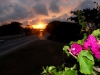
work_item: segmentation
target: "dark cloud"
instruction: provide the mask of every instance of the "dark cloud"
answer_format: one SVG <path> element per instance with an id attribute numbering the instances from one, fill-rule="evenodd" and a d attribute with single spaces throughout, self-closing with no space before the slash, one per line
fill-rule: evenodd
<path id="1" fill-rule="evenodd" d="M 34 25 L 37 24 L 39 22 L 45 23 L 49 23 L 50 21 L 50 19 L 40 19 L 38 18 L 33 20 L 29 23 Z"/>
<path id="2" fill-rule="evenodd" d="M 38 22 L 40 20 L 36 19 L 40 17 L 38 16 L 43 16 L 39 18 L 41 19 L 41 21 L 45 22 L 49 22 L 49 18 L 53 15 L 57 13 L 57 15 L 56 15 L 51 18 L 52 20 L 54 19 L 58 20 L 65 21 L 68 16 L 67 14 L 63 14 L 64 12 L 68 13 L 68 11 L 70 11 L 73 7 L 73 9 L 75 8 L 75 10 L 78 9 L 91 8 L 92 8 L 96 5 L 93 2 L 95 1 L 99 3 L 100 6 L 100 0 L 0 0 L 0 22 L 3 21 L 3 22 L 6 21 L 17 21 L 15 20 L 19 21 L 23 21 L 25 25 L 27 22 L 28 24 L 28 20 L 30 20 L 35 19 L 30 23 L 34 23 L 33 24 Z M 81 1 L 83 2 L 78 6 L 79 5 L 78 4 L 79 2 L 77 1 Z M 78 7 L 76 9 L 76 7 L 77 5 Z M 54 13 L 51 13 L 52 11 Z M 62 16 L 57 16 L 60 15 Z M 75 5 L 75 7 L 73 6 Z M 50 10 L 51 12 L 49 12 Z"/>
<path id="3" fill-rule="evenodd" d="M 60 12 L 59 0 L 52 0 L 51 4 L 50 2 L 50 7 L 49 8 L 52 12 L 56 13 Z"/>
<path id="4" fill-rule="evenodd" d="M 38 0 L 37 1 L 35 0 L 19 0 L 18 2 L 24 5 L 28 5 L 26 6 L 30 7 L 35 3 L 36 4 Z"/>
<path id="5" fill-rule="evenodd" d="M 39 3 L 33 6 L 33 12 L 34 10 L 35 14 L 40 15 L 46 15 L 47 17 L 48 13 L 48 12 L 45 4 L 41 3 Z"/>
<path id="6" fill-rule="evenodd" d="M 53 20 L 65 21 L 67 21 L 68 15 L 67 14 L 63 14 L 63 15 L 57 17 L 55 16 L 56 15 L 52 16 L 51 22 Z"/>
<path id="7" fill-rule="evenodd" d="M 29 10 L 28 9 L 26 6 L 19 4 L 16 4 L 12 5 L 12 7 L 14 11 L 11 15 L 13 15 L 13 19 L 23 19 L 28 17 L 29 18 L 34 17 L 31 11 Z"/>
<path id="8" fill-rule="evenodd" d="M 23 21 L 23 26 L 24 26 L 28 25 L 28 21 Z"/>
<path id="9" fill-rule="evenodd" d="M 10 7 L 6 6 L 4 6 L 0 5 L 0 16 L 4 16 L 6 14 L 10 11 Z"/>
<path id="10" fill-rule="evenodd" d="M 40 1 L 42 0 L 40 0 L 33 0 L 37 2 Z"/>
<path id="11" fill-rule="evenodd" d="M 0 0 L 0 5 L 3 4 L 1 5 L 7 4 L 12 0 Z"/>
<path id="12" fill-rule="evenodd" d="M 28 8 L 24 5 L 16 3 L 14 3 L 4 6 L 0 7 L 1 8 L 0 11 L 0 16 L 1 14 L 0 20 L 5 21 L 10 20 L 8 21 L 13 20 L 22 20 L 27 18 L 31 18 L 35 16 L 33 15 L 32 11 L 28 10 Z"/>
<path id="13" fill-rule="evenodd" d="M 34 24 L 32 25 L 36 24 L 38 24 L 36 23 L 40 21 L 40 19 L 35 19 L 31 21 L 31 24 Z"/>
<path id="14" fill-rule="evenodd" d="M 69 1 L 67 0 L 61 0 L 64 2 Z"/>
<path id="15" fill-rule="evenodd" d="M 81 5 L 76 8 L 77 9 L 81 9 L 90 8 L 90 9 L 95 7 L 94 1 L 92 0 L 85 0 L 80 4 Z"/>
<path id="16" fill-rule="evenodd" d="M 45 23 L 49 23 L 50 21 L 49 17 L 48 19 L 42 19 L 41 21 Z"/>

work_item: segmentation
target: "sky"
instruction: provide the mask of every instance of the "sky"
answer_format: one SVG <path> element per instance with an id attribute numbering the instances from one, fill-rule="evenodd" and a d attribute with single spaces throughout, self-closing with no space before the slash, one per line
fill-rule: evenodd
<path id="1" fill-rule="evenodd" d="M 70 17 L 72 14 L 69 13 L 73 10 L 83 9 L 86 8 L 92 8 L 96 6 L 97 5 L 92 2 L 96 1 L 100 6 L 100 0 L 0 0 L 0 24 L 9 22 L 16 21 L 20 22 L 24 25 L 33 25 L 39 23 L 37 22 L 49 23 L 50 21 L 55 20 L 66 21 L 68 17 Z"/>

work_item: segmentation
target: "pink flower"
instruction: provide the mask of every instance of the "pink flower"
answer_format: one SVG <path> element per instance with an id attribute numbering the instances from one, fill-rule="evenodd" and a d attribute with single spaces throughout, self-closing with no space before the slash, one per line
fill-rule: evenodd
<path id="1" fill-rule="evenodd" d="M 100 49 L 99 51 L 100 47 L 99 49 L 97 45 L 96 47 L 91 47 L 92 53 L 96 58 L 100 58 Z"/>
<path id="2" fill-rule="evenodd" d="M 82 50 L 82 46 L 77 43 L 73 43 L 71 46 L 70 50 L 73 55 L 77 56 Z"/>
<path id="3" fill-rule="evenodd" d="M 96 52 L 95 56 L 96 58 L 100 58 L 100 52 Z"/>
<path id="4" fill-rule="evenodd" d="M 100 40 L 98 40 L 98 47 L 100 50 Z"/>
<path id="5" fill-rule="evenodd" d="M 93 44 L 98 42 L 96 38 L 92 35 L 89 35 L 87 41 L 90 45 L 94 45 Z"/>
<path id="6" fill-rule="evenodd" d="M 97 39 L 92 35 L 89 35 L 87 39 L 83 44 L 83 48 L 86 49 L 90 48 L 88 47 L 94 46 L 94 43 L 97 43 Z"/>
<path id="7" fill-rule="evenodd" d="M 100 58 L 100 40 L 97 40 L 93 35 L 89 35 L 86 41 L 84 41 L 83 46 L 82 46 L 77 43 L 73 43 L 71 46 L 70 50 L 73 55 L 77 56 L 82 50 L 82 49 L 87 50 L 88 50 L 89 47 L 92 53 L 95 57 L 96 58 Z"/>
<path id="8" fill-rule="evenodd" d="M 83 43 L 83 48 L 86 49 L 90 48 L 92 53 L 96 58 L 100 58 L 100 44 L 99 43 L 100 41 L 96 39 L 93 35 L 89 35 L 87 40 Z"/>
<path id="9" fill-rule="evenodd" d="M 83 44 L 83 49 L 85 50 L 89 50 L 87 49 L 91 46 L 90 45 L 86 40 Z"/>

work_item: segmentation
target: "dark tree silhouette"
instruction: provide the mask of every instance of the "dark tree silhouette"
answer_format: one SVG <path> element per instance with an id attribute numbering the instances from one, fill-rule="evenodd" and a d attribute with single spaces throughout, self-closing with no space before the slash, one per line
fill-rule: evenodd
<path id="1" fill-rule="evenodd" d="M 71 40 L 75 41 L 74 40 L 82 39 L 83 36 L 80 34 L 81 29 L 81 25 L 77 24 L 79 23 L 64 22 L 57 21 L 53 21 L 51 22 L 47 25 L 46 30 L 50 35 L 48 38 L 52 40 L 54 40 L 64 42 L 70 42 Z"/>
<path id="2" fill-rule="evenodd" d="M 23 30 L 25 34 L 25 35 L 29 35 L 33 34 L 33 30 L 34 29 L 30 28 L 30 25 L 26 25 L 25 29 L 24 27 Z"/>
<path id="3" fill-rule="evenodd" d="M 98 29 L 96 28 L 100 27 L 100 20 L 99 22 L 100 18 L 100 6 L 97 5 L 97 7 L 92 9 L 88 8 L 81 10 L 71 11 L 72 14 L 76 16 L 68 18 L 72 21 L 78 22 L 78 15 L 77 11 L 80 11 L 83 16 L 85 17 L 85 21 L 88 23 L 92 23 L 90 24 L 94 25 L 94 29 Z M 94 3 L 96 3 L 95 1 Z"/>
<path id="4" fill-rule="evenodd" d="M 0 33 L 1 37 L 3 35 L 11 35 L 22 34 L 23 32 L 23 28 L 21 27 L 22 23 L 16 22 L 10 22 L 12 23 L 2 25 L 1 27 L 0 25 Z"/>

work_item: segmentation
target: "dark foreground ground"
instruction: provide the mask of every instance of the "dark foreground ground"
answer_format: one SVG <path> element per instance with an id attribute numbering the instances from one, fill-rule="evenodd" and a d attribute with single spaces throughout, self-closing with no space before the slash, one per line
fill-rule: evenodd
<path id="1" fill-rule="evenodd" d="M 17 49 L 12 52 L 9 53 L 2 56 L 0 56 L 0 75 L 40 75 L 41 71 L 42 73 L 42 68 L 43 66 L 47 66 L 51 65 L 58 66 L 62 65 L 63 61 L 63 54 L 62 56 L 63 51 L 62 49 L 65 44 L 59 43 L 54 42 L 46 40 L 37 40 L 33 42 L 32 42 L 29 44 L 25 46 L 21 47 Z"/>

